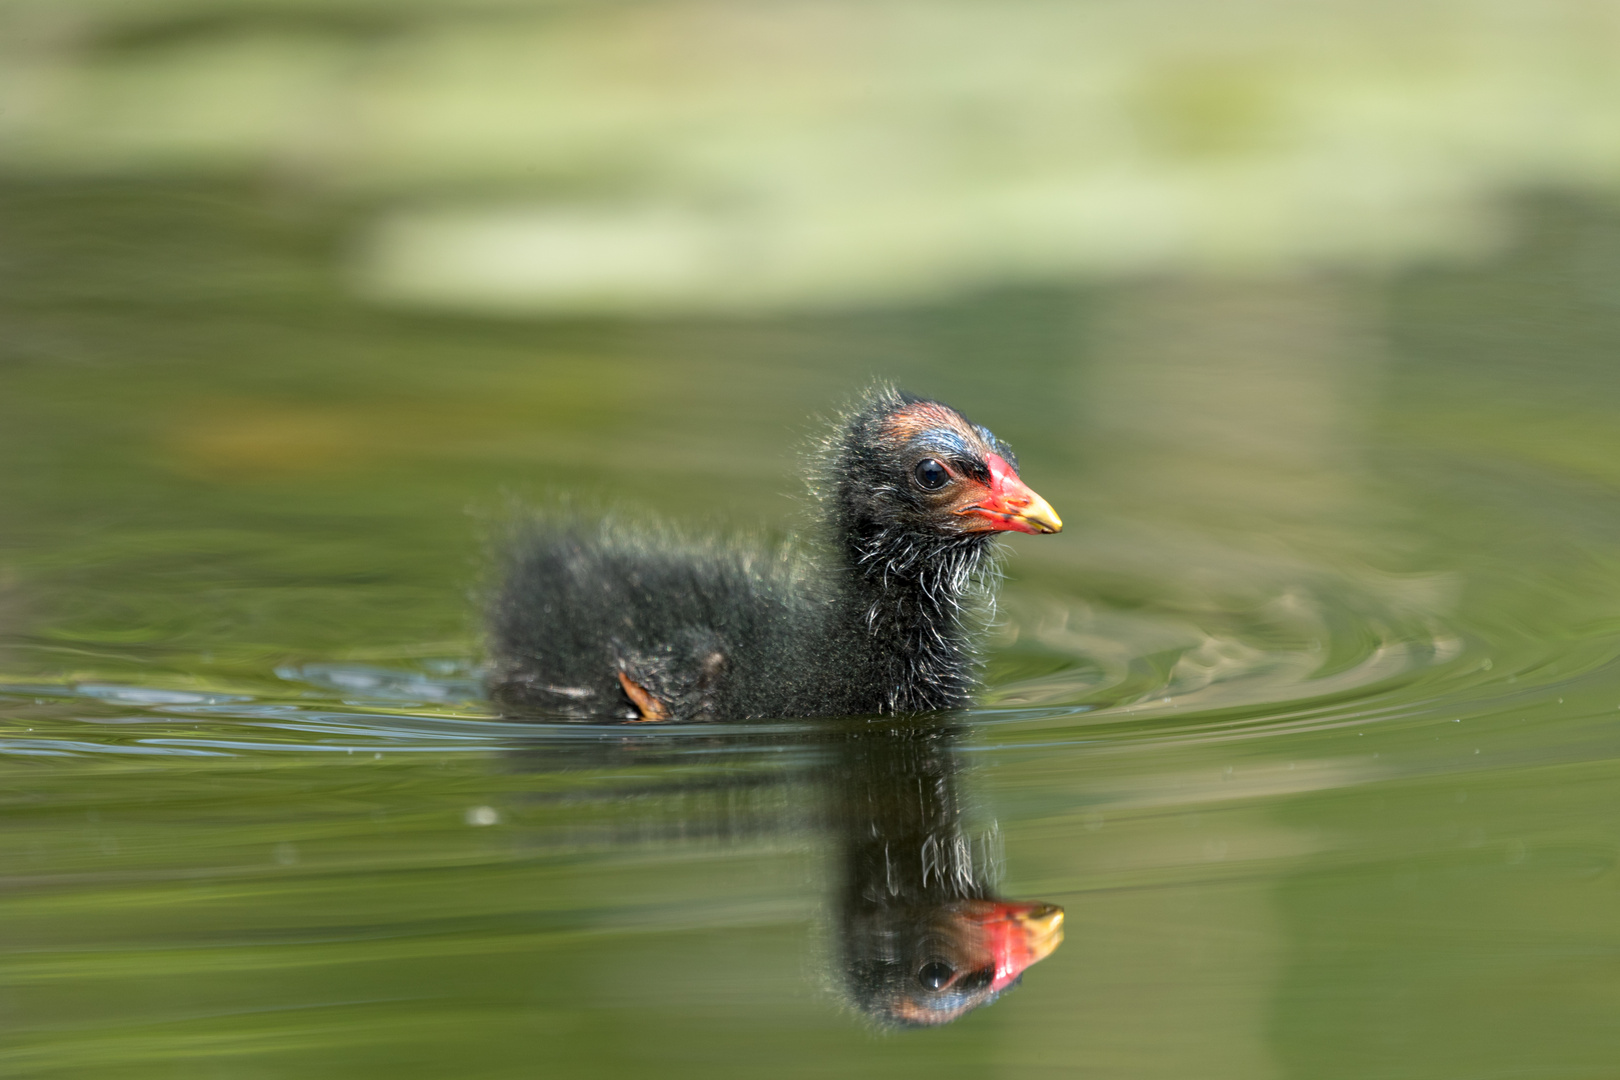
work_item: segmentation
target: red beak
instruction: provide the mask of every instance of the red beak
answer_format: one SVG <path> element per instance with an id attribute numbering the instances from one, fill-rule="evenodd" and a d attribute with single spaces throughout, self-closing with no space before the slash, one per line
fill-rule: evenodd
<path id="1" fill-rule="evenodd" d="M 1003 901 L 971 901 L 970 918 L 981 927 L 994 962 L 993 990 L 1000 991 L 1016 980 L 1028 967 L 1050 955 L 1063 940 L 1062 925 L 1065 913 L 1059 906 L 1042 903 L 1018 903 Z"/>
<path id="2" fill-rule="evenodd" d="M 1016 531 L 1032 534 L 1048 534 L 1061 532 L 1063 522 L 1047 502 L 1022 482 L 1010 464 L 998 455 L 991 454 L 986 458 L 991 475 L 988 497 L 978 504 L 958 510 L 958 514 L 979 516 L 985 524 L 976 531 Z"/>

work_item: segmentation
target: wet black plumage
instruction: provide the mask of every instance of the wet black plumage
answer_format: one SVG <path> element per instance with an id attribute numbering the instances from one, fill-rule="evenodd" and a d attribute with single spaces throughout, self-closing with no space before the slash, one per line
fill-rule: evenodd
<path id="1" fill-rule="evenodd" d="M 508 711 L 585 719 L 729 719 L 909 712 L 962 706 L 974 685 L 973 611 L 992 583 L 992 541 L 997 531 L 1056 532 L 1062 525 L 1048 505 L 1020 482 L 1011 450 L 991 433 L 939 403 L 880 388 L 849 413 L 823 450 L 818 489 L 821 534 L 813 543 L 771 552 L 685 542 L 617 526 L 538 522 L 514 545 L 491 614 L 491 694 Z"/>

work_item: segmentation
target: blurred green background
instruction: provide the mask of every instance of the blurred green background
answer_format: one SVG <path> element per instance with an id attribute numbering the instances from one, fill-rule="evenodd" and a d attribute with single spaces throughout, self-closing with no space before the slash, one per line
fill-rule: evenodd
<path id="1" fill-rule="evenodd" d="M 3 0 L 0 7 L 0 1071 L 20 1077 L 599 1076 L 1605 1077 L 1616 1059 L 1620 747 L 1620 4 L 1589 2 L 675 3 Z M 983 706 L 965 715 L 964 790 L 1006 840 L 1006 894 L 1065 904 L 1070 938 L 1002 1002 L 941 1031 L 877 1035 L 840 1007 L 824 970 L 828 851 L 795 733 L 646 736 L 500 724 L 475 694 L 489 539 L 518 507 L 555 502 L 675 517 L 698 529 L 778 539 L 805 522 L 802 451 L 847 398 L 880 377 L 951 402 L 1007 439 L 1067 530 L 1012 547 Z"/>

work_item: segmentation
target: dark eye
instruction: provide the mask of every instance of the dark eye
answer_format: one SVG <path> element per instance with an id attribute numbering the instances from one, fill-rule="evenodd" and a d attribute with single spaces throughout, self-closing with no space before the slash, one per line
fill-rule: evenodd
<path id="1" fill-rule="evenodd" d="M 925 459 L 917 464 L 914 471 L 915 476 L 920 486 L 927 490 L 937 490 L 943 487 L 950 478 L 950 474 L 942 463 L 934 459 Z"/>
<path id="2" fill-rule="evenodd" d="M 954 973 L 954 969 L 946 962 L 939 960 L 932 960 L 924 965 L 919 971 L 917 977 L 919 982 L 928 989 L 937 991 L 949 983 Z"/>

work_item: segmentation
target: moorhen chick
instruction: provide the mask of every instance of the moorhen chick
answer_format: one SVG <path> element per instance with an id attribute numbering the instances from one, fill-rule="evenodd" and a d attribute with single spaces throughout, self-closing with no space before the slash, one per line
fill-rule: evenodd
<path id="1" fill-rule="evenodd" d="M 1010 447 L 941 402 L 882 388 L 869 392 L 825 443 L 818 491 L 824 536 L 820 551 L 771 553 L 636 534 L 610 525 L 539 524 L 513 549 L 491 613 L 491 695 L 506 711 L 588 720 L 724 720 L 915 712 L 964 706 L 973 686 L 972 601 L 990 590 L 992 541 L 1000 532 L 1057 533 L 1063 525 L 1049 504 L 1021 481 Z"/>

